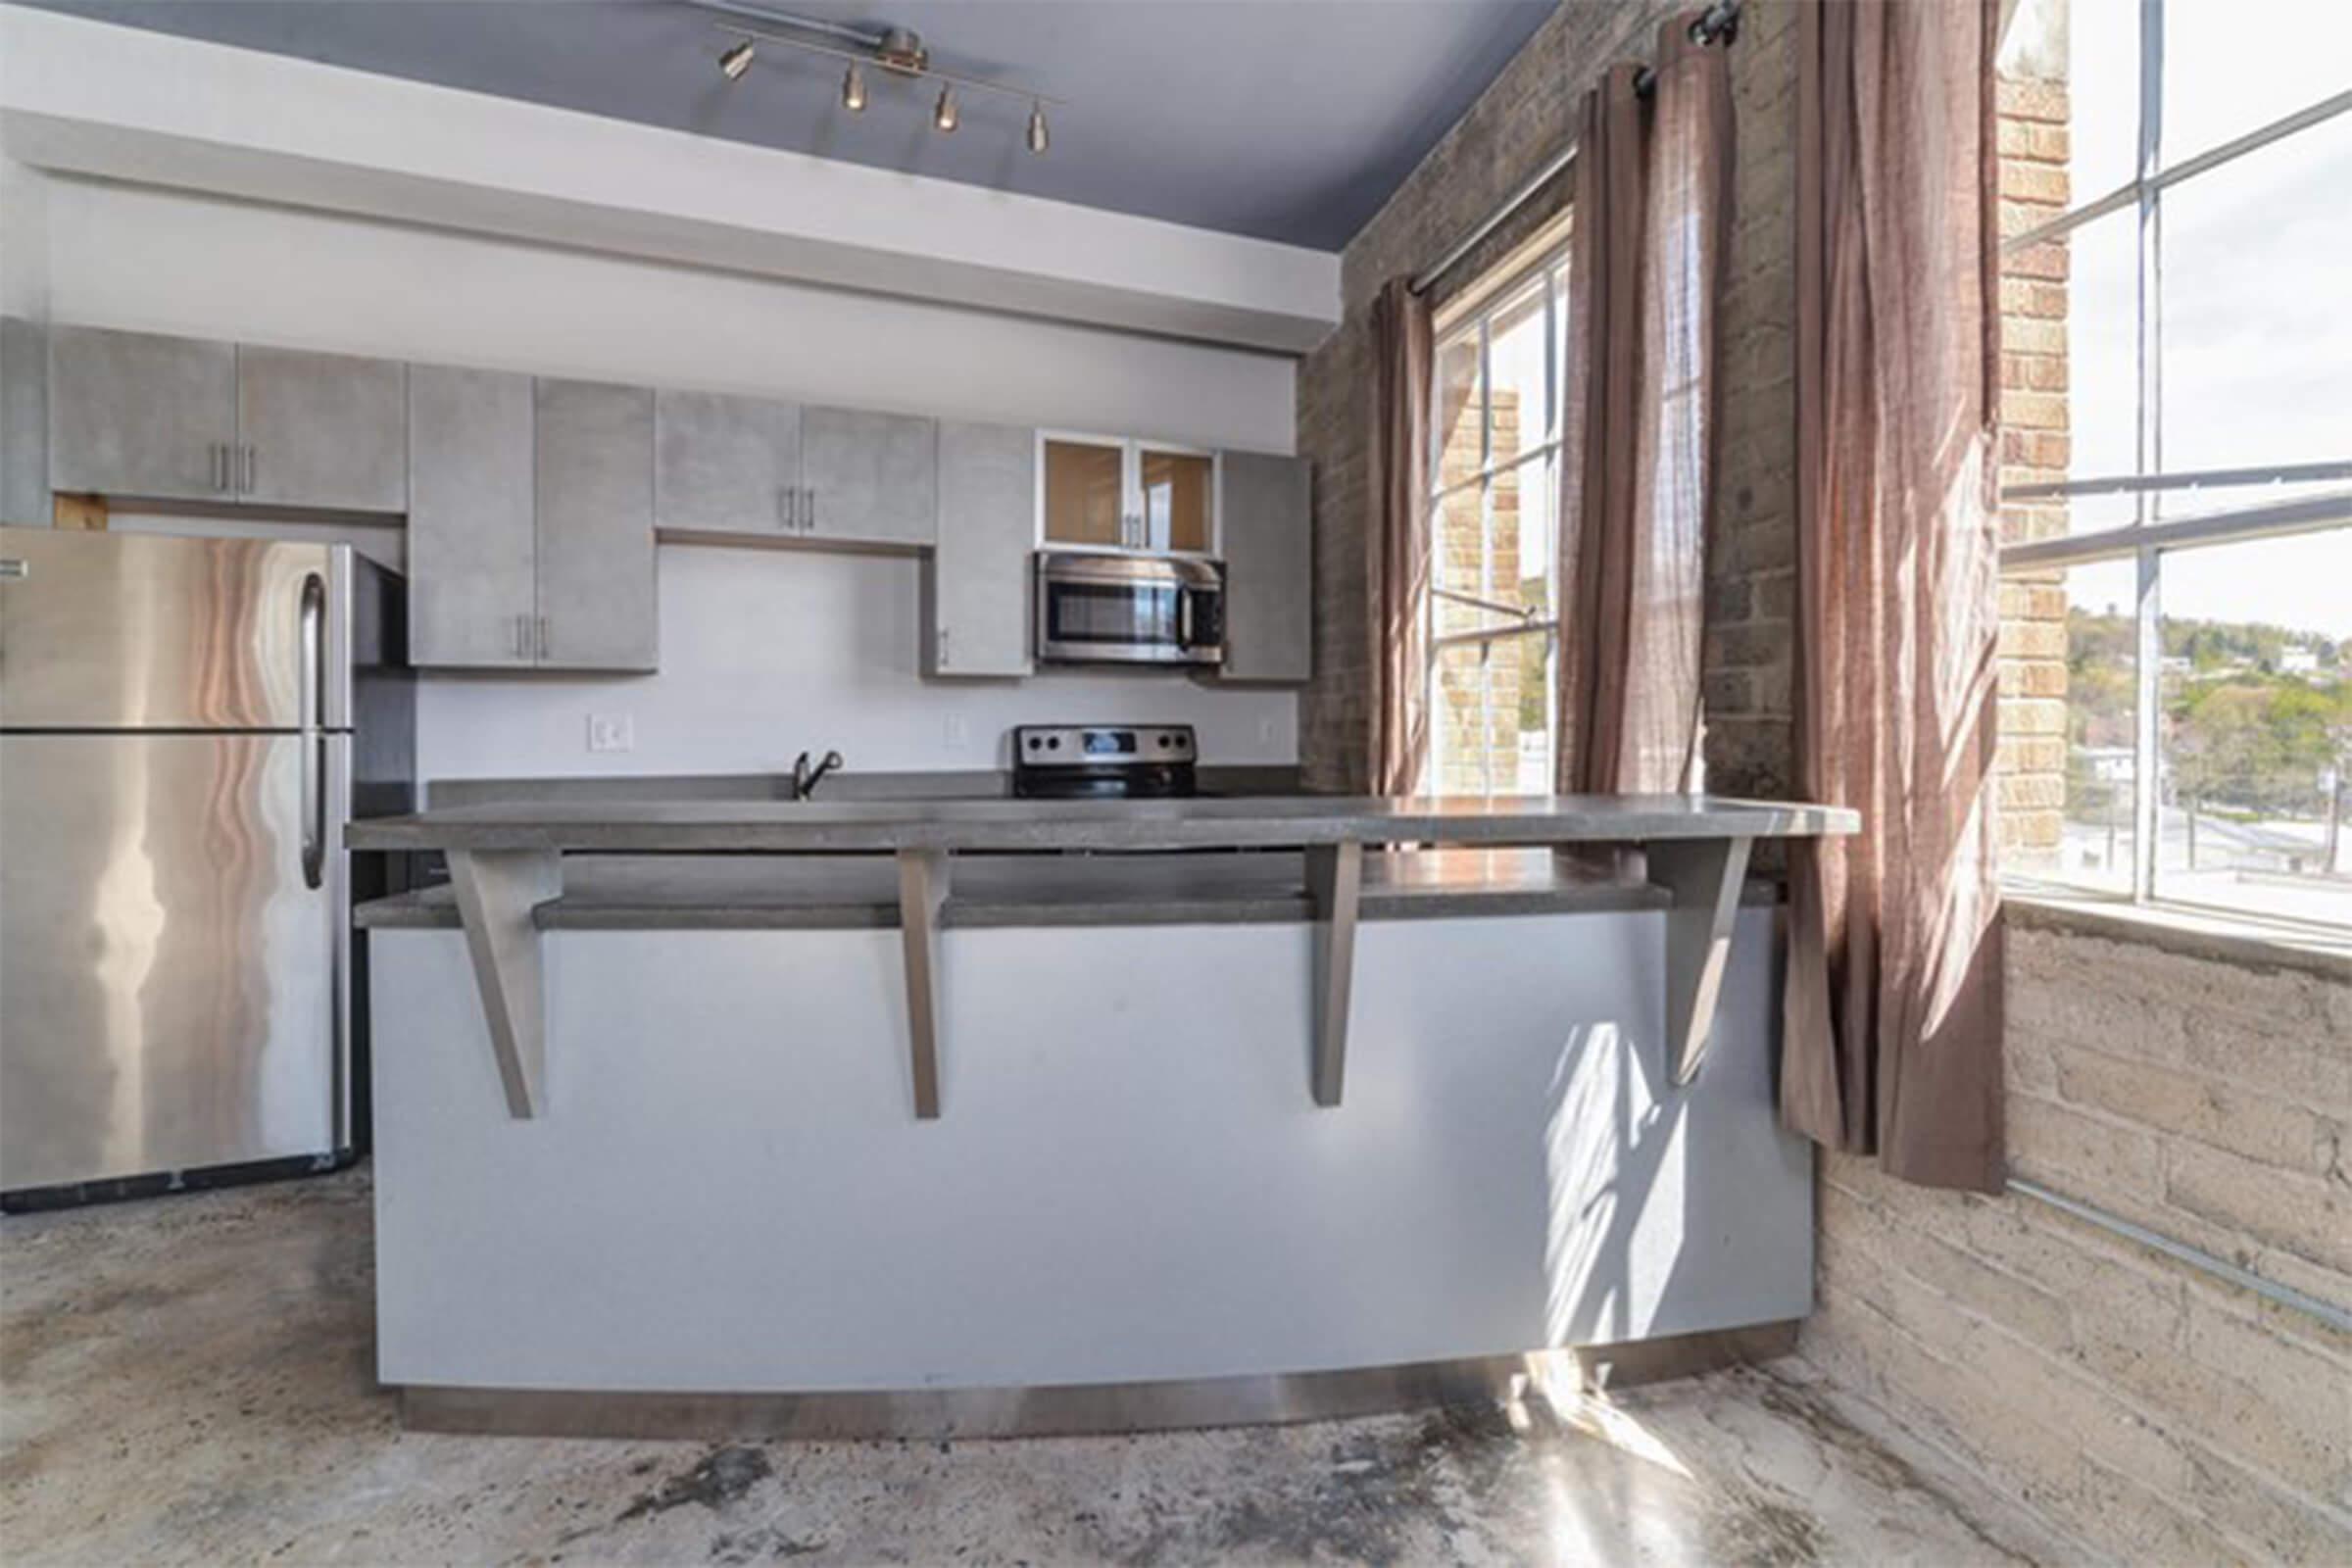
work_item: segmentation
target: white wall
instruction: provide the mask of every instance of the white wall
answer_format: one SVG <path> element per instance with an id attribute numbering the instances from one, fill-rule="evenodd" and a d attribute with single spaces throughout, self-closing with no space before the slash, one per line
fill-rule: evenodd
<path id="1" fill-rule="evenodd" d="M 535 371 L 776 394 L 869 408 L 1113 430 L 1206 445 L 1293 451 L 1293 361 L 1275 357 L 167 191 L 46 178 L 46 270 L 52 319 Z M 1296 699 L 1290 692 L 1205 689 L 1181 676 L 1055 675 L 970 687 L 918 680 L 915 561 L 666 545 L 662 552 L 662 672 L 635 679 L 428 677 L 420 706 L 420 765 L 426 776 L 770 769 L 806 747 L 839 746 L 854 767 L 992 766 L 1005 725 L 1026 720 L 1122 716 L 1196 722 L 1211 760 L 1288 760 L 1296 757 Z M 625 756 L 585 752 L 589 713 L 630 713 L 636 748 Z"/>

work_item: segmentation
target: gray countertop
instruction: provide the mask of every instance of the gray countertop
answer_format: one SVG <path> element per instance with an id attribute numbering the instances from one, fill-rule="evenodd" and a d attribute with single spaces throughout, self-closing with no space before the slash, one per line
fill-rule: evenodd
<path id="1" fill-rule="evenodd" d="M 570 776 L 436 778 L 428 784 L 424 804 L 434 808 L 491 804 L 517 805 L 556 801 L 609 804 L 623 801 L 794 801 L 793 776 L 787 771 L 723 774 L 624 774 Z M 825 804 L 885 802 L 1011 799 L 1012 771 L 1002 767 L 945 770 L 846 769 L 827 775 L 821 787 Z M 1303 794 L 1297 764 L 1201 764 L 1197 769 L 1200 790 L 1211 796 L 1294 796 Z"/>
<path id="2" fill-rule="evenodd" d="M 1696 796 L 1567 796 L 1490 799 L 1290 796 L 1154 801 L 912 801 L 847 803 L 752 800 L 550 801 L 488 803 L 354 822 L 346 841 L 355 850 L 582 851 L 608 853 L 869 853 L 910 849 L 1011 852 L 1288 848 L 1353 842 L 1544 846 L 1730 838 L 1825 836 L 1855 831 L 1859 814 L 1842 808 Z"/>
<path id="3" fill-rule="evenodd" d="M 561 896 L 537 906 L 533 919 L 543 929 L 805 929 L 891 927 L 899 922 L 899 891 L 893 862 L 871 856 L 583 856 L 571 859 Z M 1299 852 L 1177 855 L 976 856 L 960 861 L 941 921 L 951 927 L 1299 922 L 1312 917 Z M 1364 867 L 1363 917 L 1372 920 L 1662 908 L 1670 902 L 1665 889 L 1598 877 L 1541 849 L 1373 852 Z M 457 928 L 461 922 L 452 890 L 445 886 L 369 902 L 357 910 L 358 923 L 367 928 Z M 1778 891 L 1760 882 L 1747 889 L 1750 903 L 1774 899 Z"/>

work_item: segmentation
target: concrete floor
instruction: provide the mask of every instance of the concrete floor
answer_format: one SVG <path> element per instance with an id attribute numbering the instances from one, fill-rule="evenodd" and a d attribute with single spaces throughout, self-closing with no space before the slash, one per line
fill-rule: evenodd
<path id="1" fill-rule="evenodd" d="M 1567 1414 L 1463 1410 L 1305 1425 L 1123 1438 L 943 1444 L 692 1444 L 467 1438 L 408 1434 L 372 1381 L 368 1188 L 364 1174 L 0 1221 L 0 1557 L 12 1564 L 566 1562 L 1047 1563 L 1240 1561 L 1978 1564 L 2042 1560 L 2051 1546 L 2027 1521 L 1822 1387 L 1800 1360 L 1632 1392 Z"/>

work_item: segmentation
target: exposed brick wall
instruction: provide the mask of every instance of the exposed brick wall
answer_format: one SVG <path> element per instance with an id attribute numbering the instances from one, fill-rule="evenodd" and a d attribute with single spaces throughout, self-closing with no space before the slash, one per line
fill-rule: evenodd
<path id="1" fill-rule="evenodd" d="M 1728 279 L 1717 325 L 1721 426 L 1711 532 L 1707 624 L 1702 668 L 1707 786 L 1720 794 L 1788 797 L 1793 758 L 1791 704 L 1795 572 L 1795 182 L 1797 9 L 1786 0 L 1747 5 L 1730 60 L 1736 125 L 1735 213 L 1729 235 Z"/>
<path id="2" fill-rule="evenodd" d="M 1820 1305 L 1801 1338 L 1810 1358 L 2022 1497 L 2093 1555 L 2151 1561 L 2352 1561 L 2352 1338 L 2028 1200 L 1938 1194 L 1889 1181 L 1864 1159 L 1822 1160 Z M 2009 944 L 2008 1122 L 2012 1170 L 2325 1300 L 2352 1302 L 2352 977 L 2339 965 L 2270 966 L 2093 936 L 2013 904 Z M 2000 808 L 2004 859 L 2025 866 L 2059 848 L 2067 800 L 2067 596 L 2062 572 L 2008 577 L 2002 586 Z M 2070 459 L 2067 246 L 2063 239 L 2004 258 L 2001 477 L 2005 488 L 2065 478 Z M 2018 235 L 2059 214 L 2070 198 L 2070 100 L 2064 80 L 2018 75 L 1997 84 L 2003 235 Z M 2067 507 L 2046 502 L 2004 507 L 2002 538 L 2012 544 L 2067 532 Z"/>
<path id="3" fill-rule="evenodd" d="M 1820 1303 L 1802 1345 L 1819 1364 L 2034 1507 L 2093 1557 L 2145 1561 L 2352 1560 L 2352 1340 L 2031 1200 L 1940 1194 L 1888 1181 L 1867 1160 L 1828 1156 L 1822 1161 Z M 2087 934 L 2013 908 L 2009 951 L 2011 1163 L 2020 1172 L 2317 1297 L 2352 1302 L 2352 975 L 2322 960 L 2267 962 Z M 1704 666 L 1710 784 L 1730 791 L 1787 793 L 1793 595 L 1794 9 L 1787 0 L 1751 0 L 1731 58 L 1740 142 L 1728 290 L 1718 330 L 1725 394 Z M 1435 257 L 1569 136 L 1575 102 L 1607 61 L 1644 52 L 1665 6 L 1563 6 L 1346 254 L 1347 322 L 1300 369 L 1299 442 L 1317 464 L 1317 677 L 1302 713 L 1302 760 L 1317 783 L 1361 786 L 1366 728 L 1364 308 L 1381 281 Z M 2050 577 L 2004 587 L 2002 801 L 2013 852 L 2054 843 L 2065 791 L 2065 590 Z M 2055 245 L 2010 258 L 2003 287 L 2004 476 L 2010 484 L 2062 476 L 2067 466 L 2067 253 Z M 2067 200 L 2068 102 L 2062 82 L 2008 80 L 1999 87 L 2004 233 L 2022 232 Z M 1550 191 L 1455 273 L 1456 287 L 1560 209 L 1566 191 Z M 2009 508 L 2003 537 L 2019 541 L 2065 531 L 2063 507 Z"/>
<path id="4" fill-rule="evenodd" d="M 2009 864 L 2023 866 L 2055 857 L 2061 845 L 2067 788 L 2067 595 L 2062 571 L 2008 578 L 2002 586 L 1998 671 L 2001 692 L 1998 795 L 2001 851 Z M 2070 458 L 2068 328 L 2069 248 L 2063 237 L 2004 256 L 2002 283 L 2002 446 L 1999 474 L 2004 488 L 2065 479 Z M 1996 87 L 2002 235 L 2019 235 L 2060 215 L 2070 198 L 2070 107 L 2065 82 L 2005 76 Z M 2063 501 L 2005 505 L 2001 519 L 2004 544 L 2064 535 L 2070 519 Z"/>
<path id="5" fill-rule="evenodd" d="M 2352 1561 L 2352 1339 L 2026 1199 L 1943 1195 L 1888 1181 L 1866 1160 L 1828 1156 L 1822 1161 L 1820 1304 L 1801 1341 L 1809 1357 L 2021 1496 L 2093 1554 L 2152 1561 Z M 2009 944 L 2008 1127 L 2014 1171 L 2325 1299 L 2352 1302 L 2352 1200 L 2344 1134 L 2352 1119 L 2352 981 L 2338 967 L 2265 967 L 2086 934 L 2013 907 Z M 2024 865 L 2059 848 L 2067 795 L 2067 598 L 2062 572 L 2008 577 L 2002 587 L 2000 808 L 2004 858 Z M 2004 257 L 2001 482 L 2008 487 L 2066 478 L 2069 464 L 2068 247 L 2063 239 Z M 2064 80 L 2016 75 L 1997 84 L 2003 235 L 2017 235 L 2058 215 L 2070 199 L 2070 102 Z M 2004 543 L 2067 532 L 2063 502 L 2005 506 Z"/>
<path id="6" fill-rule="evenodd" d="M 2028 1200 L 1939 1194 L 1890 1181 L 1866 1160 L 1831 1156 L 1822 1163 L 1820 1302 L 1799 1343 L 1813 1361 L 2015 1494 L 2097 1555 L 2149 1562 L 2352 1561 L 2352 1338 Z M 2352 979 L 2324 965 L 2269 967 L 2181 954 L 2013 917 L 2009 943 L 2009 1121 L 2014 1170 L 2328 1301 L 2352 1302 Z"/>
<path id="7" fill-rule="evenodd" d="M 1298 450 L 1315 463 L 1314 676 L 1300 707 L 1300 759 L 1307 781 L 1318 786 L 1360 789 L 1368 784 L 1370 664 L 1365 450 L 1370 428 L 1369 303 L 1388 277 L 1415 272 L 1439 257 L 1573 137 L 1578 102 L 1610 62 L 1647 58 L 1656 26 L 1680 7 L 1671 0 L 1628 0 L 1624 4 L 1560 6 L 1347 249 L 1343 261 L 1343 323 L 1299 367 Z M 1468 283 L 1560 211 L 1570 181 L 1560 177 L 1442 281 L 1436 300 Z"/>
<path id="8" fill-rule="evenodd" d="M 1659 23 L 1685 6 L 1651 0 L 1561 6 L 1348 249 L 1343 263 L 1344 323 L 1300 368 L 1298 441 L 1317 467 L 1315 674 L 1301 708 L 1301 761 L 1309 782 L 1326 787 L 1363 788 L 1370 722 L 1364 448 L 1369 429 L 1368 303 L 1386 278 L 1420 269 L 1447 248 L 1573 136 L 1578 101 L 1610 62 L 1648 58 Z M 1751 0 L 1730 57 L 1738 139 L 1729 284 L 1719 323 L 1723 450 L 1715 507 L 1704 671 L 1710 787 L 1740 793 L 1785 793 L 1789 770 L 1790 618 L 1793 605 L 1794 61 L 1796 14 L 1792 0 Z M 1466 285 L 1562 209 L 1570 181 L 1558 178 L 1442 281 L 1437 297 Z"/>

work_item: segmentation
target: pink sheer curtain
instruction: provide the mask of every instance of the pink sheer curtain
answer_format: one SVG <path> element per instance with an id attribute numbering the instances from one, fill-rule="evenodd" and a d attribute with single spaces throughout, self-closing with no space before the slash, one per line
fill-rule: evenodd
<path id="1" fill-rule="evenodd" d="M 1788 1125 L 1835 1149 L 1876 1152 L 1889 1173 L 1923 1184 L 1993 1192 L 2002 1186 L 2002 962 L 1990 811 L 1995 741 L 1996 525 L 1992 508 L 1998 315 L 1991 76 L 1997 0 L 1951 4 L 1805 6 L 1801 18 L 1799 84 L 1796 795 L 1859 808 L 1865 826 L 1856 838 L 1797 842 L 1792 850 L 1782 1112 Z"/>
<path id="2" fill-rule="evenodd" d="M 1651 94 L 1637 91 L 1638 67 L 1614 67 L 1584 102 L 1575 181 L 1560 509 L 1562 641 L 1557 787 L 1564 792 L 1657 793 L 1691 788 L 1699 761 L 1700 671 L 1708 517 L 1716 430 L 1715 326 L 1731 200 L 1733 122 L 1725 52 L 1690 39 L 1691 15 L 1661 27 Z"/>
<path id="3" fill-rule="evenodd" d="M 1415 794 L 1430 742 L 1426 687 L 1427 619 L 1432 564 L 1427 473 L 1433 360 L 1432 319 L 1425 303 L 1401 276 L 1385 284 L 1371 308 L 1373 427 L 1367 455 L 1370 622 L 1374 642 L 1372 656 L 1370 788 L 1378 795 Z"/>

